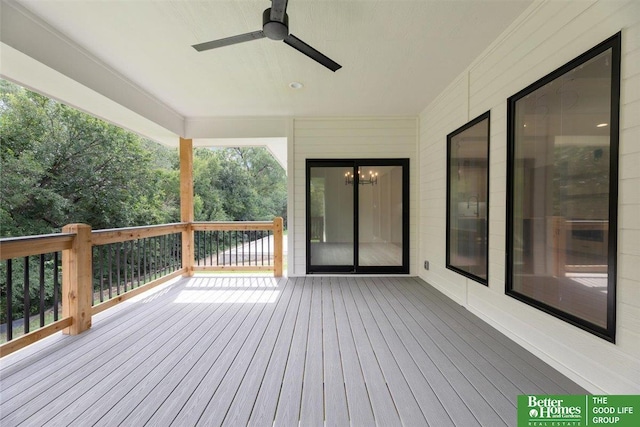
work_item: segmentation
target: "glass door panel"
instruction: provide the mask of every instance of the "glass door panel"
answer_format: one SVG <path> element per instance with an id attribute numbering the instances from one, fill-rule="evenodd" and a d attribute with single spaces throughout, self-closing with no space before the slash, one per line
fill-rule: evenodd
<path id="1" fill-rule="evenodd" d="M 354 266 L 354 201 L 353 186 L 348 184 L 347 177 L 352 175 L 353 167 L 349 166 L 327 166 L 317 167 L 311 166 L 309 170 L 309 230 L 309 265 L 314 266 Z"/>
<path id="2" fill-rule="evenodd" d="M 409 273 L 409 159 L 356 159 L 316 160 L 308 159 L 306 165 L 306 225 L 307 273 Z"/>
<path id="3" fill-rule="evenodd" d="M 403 173 L 402 166 L 385 166 L 361 165 L 358 170 L 358 265 L 363 267 L 380 266 L 403 266 Z"/>

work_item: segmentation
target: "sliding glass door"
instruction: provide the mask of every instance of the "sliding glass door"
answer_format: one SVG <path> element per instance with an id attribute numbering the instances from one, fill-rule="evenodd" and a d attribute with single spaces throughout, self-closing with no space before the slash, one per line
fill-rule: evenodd
<path id="1" fill-rule="evenodd" d="M 409 244 L 408 240 L 409 226 L 409 164 L 408 159 L 359 159 L 355 160 L 307 160 L 307 273 L 314 273 L 409 273 Z"/>

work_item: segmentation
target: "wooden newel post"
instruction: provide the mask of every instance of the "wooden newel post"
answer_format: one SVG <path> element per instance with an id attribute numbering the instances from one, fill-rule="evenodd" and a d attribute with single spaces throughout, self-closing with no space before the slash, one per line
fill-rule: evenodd
<path id="1" fill-rule="evenodd" d="M 274 220 L 274 277 L 282 277 L 283 273 L 283 217 L 276 217 Z"/>
<path id="2" fill-rule="evenodd" d="M 62 251 L 62 317 L 72 317 L 72 324 L 63 330 L 63 334 L 77 335 L 91 327 L 92 304 L 92 245 L 91 226 L 84 224 L 71 224 L 63 227 L 62 232 L 75 234 L 71 249 Z"/>

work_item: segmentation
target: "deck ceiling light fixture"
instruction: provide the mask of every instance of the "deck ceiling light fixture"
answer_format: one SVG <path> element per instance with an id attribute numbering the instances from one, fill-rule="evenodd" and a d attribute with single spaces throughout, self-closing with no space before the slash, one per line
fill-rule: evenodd
<path id="1" fill-rule="evenodd" d="M 368 176 L 363 174 L 361 170 L 358 170 L 358 178 L 357 182 L 361 185 L 376 185 L 378 182 L 378 172 L 370 171 Z M 351 171 L 347 171 L 344 176 L 345 176 L 345 185 L 353 185 L 354 181 L 354 175 Z"/>

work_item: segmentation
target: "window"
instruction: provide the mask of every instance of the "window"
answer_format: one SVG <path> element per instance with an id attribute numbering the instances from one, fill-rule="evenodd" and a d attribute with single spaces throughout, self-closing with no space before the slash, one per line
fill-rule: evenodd
<path id="1" fill-rule="evenodd" d="M 618 137 L 620 69 L 620 34 L 604 42 L 510 98 L 508 102 L 508 133 L 507 294 L 611 341 L 615 340 L 615 299 Z"/>
<path id="2" fill-rule="evenodd" d="M 487 112 L 447 136 L 447 215 L 446 266 L 450 269 L 486 285 L 488 278 L 488 185 L 489 133 L 490 113 Z"/>

